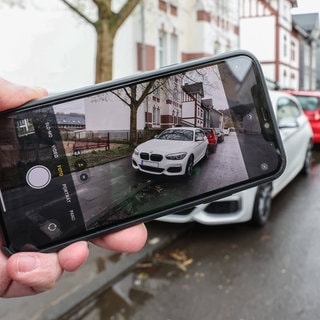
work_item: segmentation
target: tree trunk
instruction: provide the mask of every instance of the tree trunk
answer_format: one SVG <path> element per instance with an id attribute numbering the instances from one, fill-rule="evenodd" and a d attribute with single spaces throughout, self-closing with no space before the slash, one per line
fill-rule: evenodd
<path id="1" fill-rule="evenodd" d="M 96 78 L 95 82 L 98 83 L 110 80 L 112 79 L 113 57 L 114 35 L 110 32 L 109 28 L 108 21 L 104 20 L 100 20 L 96 27 L 97 35 L 97 41 L 96 64 Z"/>
<path id="2" fill-rule="evenodd" d="M 130 144 L 135 147 L 138 145 L 137 126 L 137 107 L 136 105 L 132 105 L 130 111 Z"/>
<path id="3" fill-rule="evenodd" d="M 130 144 L 135 147 L 136 146 L 138 145 L 137 132 L 137 112 L 139 105 L 138 103 L 137 105 L 137 85 L 132 85 L 130 88 L 131 95 L 130 100 L 131 101 L 130 106 Z"/>

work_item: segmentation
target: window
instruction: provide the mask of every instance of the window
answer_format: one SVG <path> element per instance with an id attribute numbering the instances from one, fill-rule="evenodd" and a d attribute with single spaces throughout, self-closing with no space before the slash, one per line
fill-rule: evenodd
<path id="1" fill-rule="evenodd" d="M 290 55 L 291 61 L 295 61 L 295 56 L 296 50 L 295 43 L 293 42 L 291 42 L 290 51 Z"/>
<path id="2" fill-rule="evenodd" d="M 291 99 L 286 97 L 283 97 L 277 100 L 277 118 L 279 126 L 283 126 L 282 125 L 286 126 L 293 122 L 301 115 L 301 111 L 297 104 L 292 100 Z"/>
<path id="3" fill-rule="evenodd" d="M 158 59 L 159 67 L 162 67 L 166 65 L 166 53 L 167 49 L 166 38 L 166 33 L 162 31 L 160 31 L 159 34 L 159 38 L 158 55 Z"/>
<path id="4" fill-rule="evenodd" d="M 320 100 L 318 97 L 306 96 L 296 96 L 296 97 L 299 101 L 302 106 L 303 109 L 306 110 L 314 111 L 320 108 Z"/>
<path id="5" fill-rule="evenodd" d="M 178 38 L 176 34 L 171 34 L 170 49 L 171 53 L 170 56 L 170 60 L 171 58 L 170 64 L 173 64 L 178 62 Z"/>
<path id="6" fill-rule="evenodd" d="M 155 106 L 153 107 L 152 122 L 154 126 L 160 126 L 160 108 Z"/>
<path id="7" fill-rule="evenodd" d="M 287 55 L 287 37 L 288 36 L 284 35 L 283 40 L 283 54 L 285 58 Z"/>

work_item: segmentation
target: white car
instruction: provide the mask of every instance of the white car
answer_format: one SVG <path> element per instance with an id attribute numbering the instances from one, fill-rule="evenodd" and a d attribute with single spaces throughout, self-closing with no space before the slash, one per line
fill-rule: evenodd
<path id="1" fill-rule="evenodd" d="M 132 155 L 132 164 L 133 168 L 141 171 L 147 173 L 158 175 L 164 174 L 170 176 L 184 175 L 191 176 L 193 167 L 202 159 L 208 155 L 208 140 L 203 130 L 199 128 L 187 127 L 177 127 L 166 129 L 153 139 L 147 141 L 137 146 Z"/>
<path id="2" fill-rule="evenodd" d="M 270 96 L 277 120 L 280 133 L 282 138 L 287 159 L 287 164 L 284 173 L 274 181 L 252 188 L 239 192 L 225 198 L 209 203 L 199 205 L 193 208 L 159 218 L 158 220 L 177 223 L 184 223 L 194 221 L 208 225 L 216 225 L 236 223 L 251 221 L 258 226 L 262 226 L 267 222 L 270 211 L 272 199 L 296 177 L 299 173 L 308 174 L 310 169 L 313 143 L 313 136 L 311 127 L 297 99 L 290 95 L 282 92 L 274 91 L 270 91 Z"/>

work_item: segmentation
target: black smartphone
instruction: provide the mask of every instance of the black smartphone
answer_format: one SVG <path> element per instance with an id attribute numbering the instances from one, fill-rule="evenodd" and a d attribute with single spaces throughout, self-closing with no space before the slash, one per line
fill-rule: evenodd
<path id="1" fill-rule="evenodd" d="M 0 192 L 1 226 L 4 253 L 10 254 L 20 251 L 33 251 L 50 252 L 55 251 L 77 240 L 93 238 L 135 224 L 148 221 L 202 203 L 209 202 L 278 177 L 284 169 L 285 157 L 261 67 L 253 55 L 245 51 L 236 51 L 217 56 L 192 61 L 133 76 L 47 97 L 0 114 Z M 217 139 L 225 127 L 231 133 L 216 146 L 208 129 Z"/>

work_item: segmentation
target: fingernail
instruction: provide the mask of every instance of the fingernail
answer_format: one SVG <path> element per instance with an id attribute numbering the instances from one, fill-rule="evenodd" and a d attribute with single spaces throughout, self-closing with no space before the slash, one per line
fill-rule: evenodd
<path id="1" fill-rule="evenodd" d="M 32 255 L 27 255 L 23 254 L 18 257 L 17 265 L 18 271 L 19 272 L 23 273 L 30 272 L 36 269 L 39 265 L 39 259 L 36 257 Z"/>

